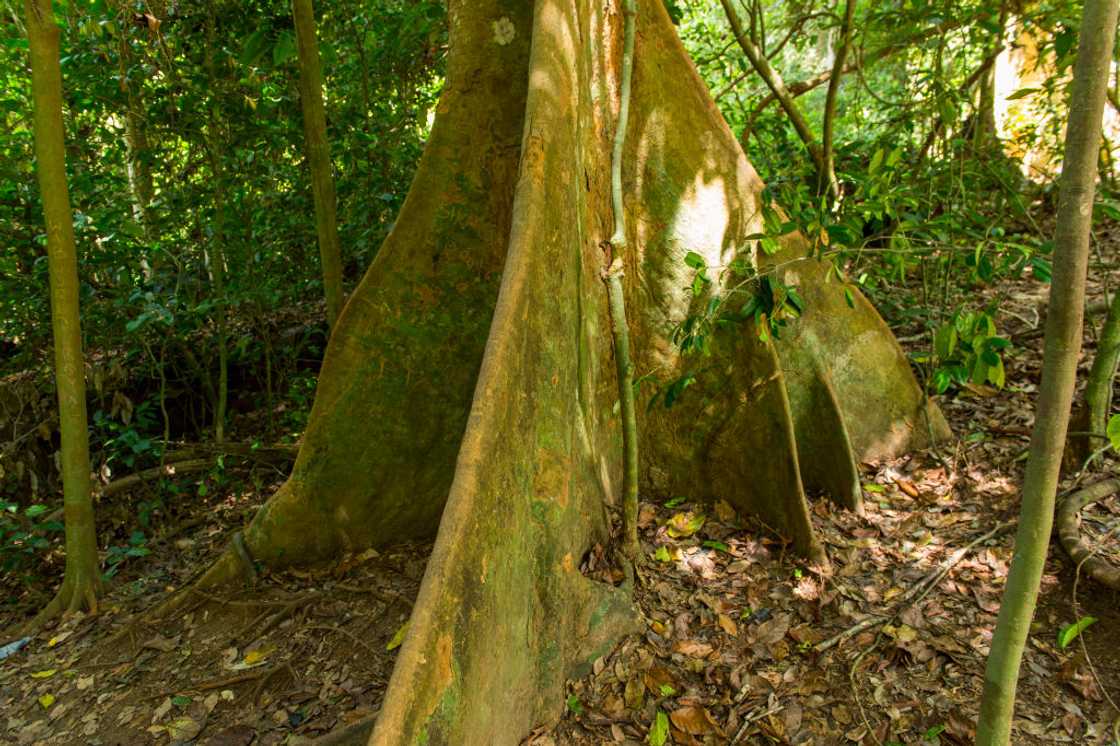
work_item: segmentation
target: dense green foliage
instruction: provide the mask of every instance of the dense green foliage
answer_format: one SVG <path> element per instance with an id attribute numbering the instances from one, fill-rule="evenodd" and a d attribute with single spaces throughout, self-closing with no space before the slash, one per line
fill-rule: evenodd
<path id="1" fill-rule="evenodd" d="M 130 4 L 99 0 L 56 7 L 64 31 L 62 64 L 67 102 L 68 167 L 83 271 L 83 312 L 88 350 L 158 351 L 165 340 L 174 345 L 206 331 L 218 313 L 233 312 L 250 330 L 258 318 L 274 309 L 321 296 L 309 186 L 303 157 L 291 16 L 287 3 Z M 389 2 L 329 4 L 320 21 L 330 133 L 334 148 L 344 257 L 351 282 L 361 274 L 386 233 L 405 194 L 427 130 L 429 113 L 438 92 L 446 36 L 439 2 Z M 21 24 L 12 13 L 6 20 L 0 46 L 0 112 L 4 119 L 0 141 L 0 232 L 6 239 L 0 258 L 0 337 L 6 344 L 5 368 L 37 363 L 47 342 L 46 271 L 40 213 L 34 181 L 26 43 Z M 145 219 L 129 170 L 150 172 L 150 216 Z M 211 261 L 224 256 L 228 281 L 220 298 L 211 289 Z M 130 127 L 141 131 L 146 148 L 129 148 Z M 206 345 L 198 345 L 200 367 L 212 368 Z"/>
<path id="2" fill-rule="evenodd" d="M 834 146 L 843 198 L 834 206 L 818 190 L 811 153 L 735 41 L 724 11 L 715 3 L 666 0 L 684 40 L 729 124 L 788 220 L 766 220 L 769 241 L 796 227 L 809 236 L 819 254 L 831 257 L 895 324 L 928 332 L 928 351 L 915 359 L 935 394 L 966 383 L 1004 386 L 1003 357 L 1010 346 L 994 325 L 999 309 L 969 298 L 971 289 L 1027 274 L 1049 282 L 1054 168 L 1040 173 L 1027 164 L 1060 163 L 1061 138 L 1080 12 L 1074 3 L 914 2 L 857 5 L 849 58 L 839 87 Z M 819 144 L 843 6 L 812 2 L 766 3 L 747 0 L 737 4 L 741 24 L 784 81 Z M 733 317 L 748 307 L 761 335 L 781 332 L 771 307 L 796 316 L 797 289 L 775 288 L 763 278 Z M 690 317 L 681 333 L 686 351 L 697 346 L 696 330 L 712 319 Z M 1006 112 L 1011 101 L 1027 114 L 1003 113 L 1004 133 L 990 132 L 997 107 Z M 1110 190 L 1098 194 L 1098 208 L 1111 216 L 1117 212 Z"/>

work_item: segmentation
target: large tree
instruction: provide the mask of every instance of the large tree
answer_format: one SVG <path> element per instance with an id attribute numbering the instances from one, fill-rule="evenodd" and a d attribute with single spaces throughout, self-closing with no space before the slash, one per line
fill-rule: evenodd
<path id="1" fill-rule="evenodd" d="M 578 571 L 583 556 L 595 542 L 609 543 L 622 482 L 622 435 L 603 272 L 613 223 L 610 178 L 623 45 L 621 5 L 574 0 L 477 0 L 451 3 L 448 75 L 427 149 L 395 227 L 338 320 L 325 359 L 313 411 L 292 476 L 199 583 L 211 585 L 236 581 L 247 557 L 271 567 L 328 561 L 342 553 L 439 533 L 372 742 L 376 743 L 515 743 L 536 723 L 558 714 L 565 677 L 605 651 L 636 619 L 626 591 L 588 579 Z M 918 388 L 902 352 L 875 310 L 794 232 L 759 248 L 764 225 L 763 185 L 715 108 L 658 0 L 641 0 L 638 7 L 633 86 L 622 173 L 627 234 L 621 258 L 635 372 L 663 383 L 693 381 L 672 406 L 638 407 L 642 488 L 645 494 L 721 498 L 789 537 L 802 555 L 826 561 L 810 523 L 806 494 L 820 492 L 859 509 L 858 461 L 887 456 L 947 434 L 945 423 Z M 738 288 L 734 309 L 778 282 L 797 288 L 805 308 L 777 340 L 753 323 L 715 323 L 705 356 L 684 357 L 672 337 L 686 319 Z M 693 295 L 697 256 L 707 265 L 704 293 Z"/>

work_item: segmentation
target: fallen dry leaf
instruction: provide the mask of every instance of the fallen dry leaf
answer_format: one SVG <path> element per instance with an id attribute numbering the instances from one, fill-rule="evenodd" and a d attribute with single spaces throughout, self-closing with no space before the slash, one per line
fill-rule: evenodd
<path id="1" fill-rule="evenodd" d="M 719 727 L 705 708 L 698 706 L 685 706 L 670 712 L 670 719 L 675 727 L 685 733 L 692 735 L 701 735 L 719 732 Z"/>

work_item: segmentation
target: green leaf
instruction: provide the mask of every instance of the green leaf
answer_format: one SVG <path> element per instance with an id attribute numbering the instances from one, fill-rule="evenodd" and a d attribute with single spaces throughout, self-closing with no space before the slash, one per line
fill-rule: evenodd
<path id="1" fill-rule="evenodd" d="M 1113 449 L 1120 452 L 1120 415 L 1114 415 L 1109 419 L 1106 430 L 1106 433 Z"/>
<path id="2" fill-rule="evenodd" d="M 664 712 L 659 710 L 656 715 L 655 721 L 651 727 L 647 736 L 647 742 L 652 746 L 664 746 L 667 742 L 669 731 L 669 722 L 668 717 Z"/>
<path id="3" fill-rule="evenodd" d="M 988 373 L 988 381 L 997 388 L 1002 389 L 1005 384 L 1005 370 L 1002 358 L 997 357 L 996 363 L 989 366 Z"/>
<path id="4" fill-rule="evenodd" d="M 409 621 L 406 621 L 397 631 L 386 646 L 386 650 L 391 651 L 401 646 L 409 626 Z"/>
<path id="5" fill-rule="evenodd" d="M 259 59 L 265 48 L 267 40 L 267 28 L 263 27 L 258 30 L 246 38 L 239 58 L 239 62 L 244 65 L 252 65 Z"/>
<path id="6" fill-rule="evenodd" d="M 950 324 L 945 324 L 936 331 L 934 338 L 934 350 L 937 357 L 943 360 L 951 359 L 957 345 L 958 339 L 958 334 L 954 325 Z"/>
<path id="7" fill-rule="evenodd" d="M 1034 87 L 1027 87 L 1015 91 L 1007 96 L 1005 100 L 1010 101 L 1018 100 L 1029 96 L 1039 91 L 1041 89 Z"/>
<path id="8" fill-rule="evenodd" d="M 684 259 L 685 264 L 691 268 L 696 269 L 705 269 L 707 265 L 703 257 L 699 254 L 690 250 L 686 255 Z"/>
<path id="9" fill-rule="evenodd" d="M 172 698 L 172 704 L 178 707 L 185 707 L 191 704 L 193 700 L 187 696 L 179 695 Z"/>
<path id="10" fill-rule="evenodd" d="M 880 147 L 874 154 L 868 167 L 868 174 L 873 176 L 879 170 L 884 158 L 884 150 Z"/>
<path id="11" fill-rule="evenodd" d="M 580 715 L 583 711 L 583 706 L 579 699 L 575 694 L 570 694 L 567 699 L 567 707 L 573 714 Z"/>
<path id="12" fill-rule="evenodd" d="M 35 518 L 47 512 L 47 506 L 40 504 L 34 504 L 25 509 L 25 515 L 29 518 Z"/>
<path id="13" fill-rule="evenodd" d="M 671 557 L 666 546 L 663 545 L 658 548 L 654 554 L 654 559 L 660 562 L 667 562 L 671 561 Z"/>
<path id="14" fill-rule="evenodd" d="M 687 501 L 687 496 L 677 496 L 672 498 L 665 502 L 665 507 L 670 508 L 675 508 Z"/>
<path id="15" fill-rule="evenodd" d="M 1065 625 L 1061 628 L 1058 634 L 1058 644 L 1061 649 L 1065 649 L 1070 644 L 1086 629 L 1097 621 L 1097 618 L 1090 616 L 1079 618 L 1075 623 Z"/>
<path id="16" fill-rule="evenodd" d="M 931 742 L 936 740 L 942 732 L 946 731 L 946 727 L 943 723 L 929 728 L 923 736 L 923 740 Z"/>
<path id="17" fill-rule="evenodd" d="M 730 549 L 728 545 L 722 542 L 713 540 L 706 540 L 702 542 L 702 546 L 726 553 L 730 553 Z"/>

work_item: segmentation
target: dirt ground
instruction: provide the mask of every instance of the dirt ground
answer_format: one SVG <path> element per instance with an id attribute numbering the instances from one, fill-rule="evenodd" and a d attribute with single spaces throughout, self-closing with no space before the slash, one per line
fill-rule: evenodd
<path id="1" fill-rule="evenodd" d="M 1008 566 L 1041 359 L 1040 321 L 1047 287 L 1027 279 L 998 288 L 1004 295 L 1000 327 L 1015 343 L 1007 357 L 1007 389 L 974 386 L 939 401 L 959 440 L 939 450 L 863 466 L 865 515 L 856 515 L 815 499 L 813 517 L 833 563 L 828 569 L 803 566 L 765 527 L 740 520 L 726 505 L 704 506 L 675 495 L 644 500 L 640 519 L 648 558 L 637 594 L 647 629 L 595 664 L 592 676 L 571 683 L 561 719 L 527 739 L 536 746 L 623 743 L 709 744 L 971 744 L 987 652 Z M 430 547 L 405 546 L 353 556 L 320 572 L 265 574 L 252 589 L 191 599 L 184 610 L 156 622 L 142 615 L 185 586 L 284 478 L 277 470 L 237 471 L 232 460 L 227 473 L 199 497 L 197 475 L 178 478 L 179 499 L 167 507 L 147 546 L 151 553 L 123 561 L 96 617 L 72 619 L 44 630 L 0 666 L 0 742 L 19 744 L 207 744 L 218 746 L 297 743 L 375 718 Z M 1120 609 L 1116 593 L 1080 576 L 1054 542 L 1020 680 L 1016 744 L 1106 744 L 1112 737 L 1120 688 Z M 19 627 L 46 596 L 5 577 L 10 603 L 0 610 L 0 644 L 19 639 Z M 1120 504 L 1114 496 L 1086 512 L 1086 531 L 1104 541 L 1103 555 L 1120 557 L 1116 533 Z M 1061 628 L 1087 615 L 1099 620 L 1064 649 L 1058 642 Z M 1098 471 L 1066 474 L 1061 490 L 1116 472 L 1111 458 Z M 1082 371 L 1087 372 L 1096 337 L 1089 327 Z M 901 328 L 898 336 L 920 346 L 916 329 Z M 1103 298 L 1103 286 L 1092 282 L 1093 298 Z"/>
<path id="2" fill-rule="evenodd" d="M 184 607 L 165 618 L 148 618 L 159 603 L 187 584 L 196 570 L 218 553 L 229 533 L 228 517 L 243 511 L 218 509 L 208 513 L 212 518 L 146 558 L 142 572 L 133 572 L 112 587 L 98 616 L 71 620 L 35 636 L 23 651 L 0 664 L 0 705 L 5 713 L 0 742 L 23 744 L 81 744 L 119 746 L 147 743 L 189 743 L 236 746 L 295 743 L 371 720 L 377 712 L 426 562 L 430 546 L 404 546 L 352 556 L 320 573 L 286 572 L 262 577 L 254 587 L 218 596 L 194 592 Z"/>

